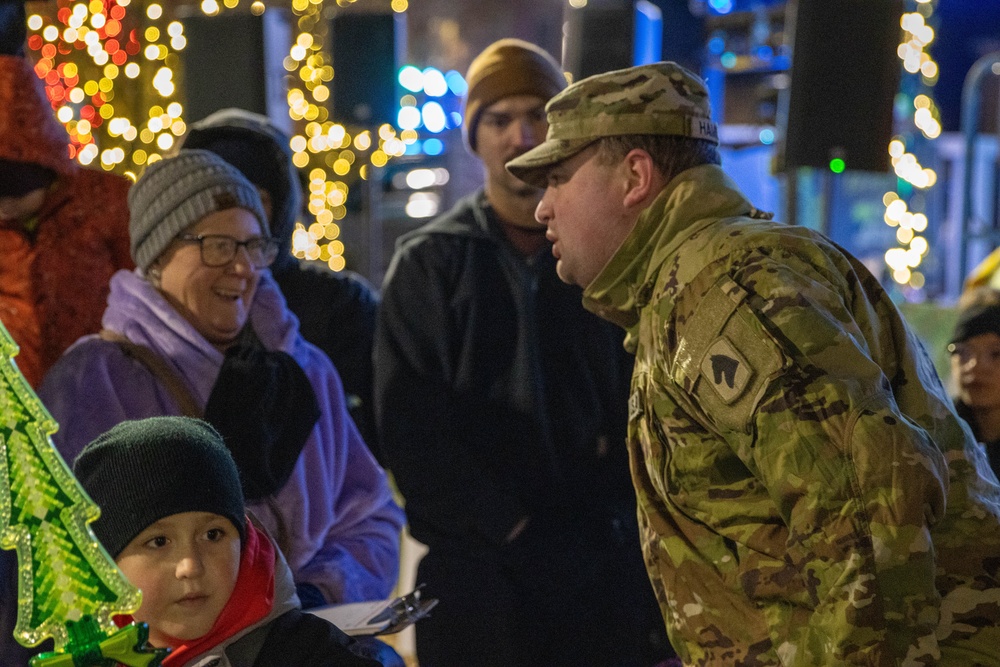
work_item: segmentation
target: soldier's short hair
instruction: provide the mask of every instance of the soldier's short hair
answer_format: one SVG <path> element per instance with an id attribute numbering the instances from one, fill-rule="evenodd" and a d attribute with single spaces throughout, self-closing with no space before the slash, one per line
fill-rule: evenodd
<path id="1" fill-rule="evenodd" d="M 619 163 L 632 149 L 641 149 L 650 155 L 655 166 L 667 181 L 687 169 L 706 164 L 721 165 L 721 158 L 717 145 L 709 140 L 667 135 L 619 135 L 601 138 L 598 142 L 597 160 L 600 164 L 609 165 Z"/>

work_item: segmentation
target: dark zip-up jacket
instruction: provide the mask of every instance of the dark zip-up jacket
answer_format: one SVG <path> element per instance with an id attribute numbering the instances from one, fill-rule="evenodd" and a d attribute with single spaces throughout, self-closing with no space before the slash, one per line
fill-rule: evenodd
<path id="1" fill-rule="evenodd" d="M 630 358 L 622 347 L 622 333 L 581 308 L 581 290 L 559 282 L 548 246 L 528 262 L 508 242 L 482 191 L 463 199 L 448 214 L 401 238 L 385 280 L 375 346 L 375 402 L 383 450 L 404 497 L 413 536 L 432 547 L 444 544 L 459 548 L 501 544 L 522 517 L 557 530 L 599 530 L 621 512 L 634 515 L 634 496 L 629 484 L 624 436 Z"/>

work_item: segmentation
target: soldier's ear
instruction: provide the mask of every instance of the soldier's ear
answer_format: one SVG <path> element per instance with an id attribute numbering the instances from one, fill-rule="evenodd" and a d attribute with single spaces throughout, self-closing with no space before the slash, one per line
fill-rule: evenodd
<path id="1" fill-rule="evenodd" d="M 633 148 L 624 158 L 621 166 L 624 172 L 628 184 L 623 203 L 627 209 L 645 209 L 659 193 L 664 184 L 662 177 L 649 153 L 639 148 Z"/>

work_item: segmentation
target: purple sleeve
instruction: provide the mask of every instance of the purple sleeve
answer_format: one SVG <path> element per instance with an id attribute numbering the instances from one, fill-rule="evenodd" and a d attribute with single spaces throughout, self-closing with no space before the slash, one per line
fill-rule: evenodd
<path id="1" fill-rule="evenodd" d="M 59 425 L 58 431 L 52 439 L 60 453 L 70 466 L 83 447 L 99 435 L 122 421 L 161 415 L 178 414 L 172 401 L 153 376 L 142 364 L 126 355 L 116 343 L 89 336 L 80 340 L 66 352 L 47 374 L 38 393 L 42 402 Z"/>
<path id="2" fill-rule="evenodd" d="M 403 523 L 403 513 L 393 499 L 385 474 L 362 441 L 351 421 L 345 474 L 341 479 L 335 512 L 340 519 L 331 527 L 321 548 L 302 571 L 302 579 L 315 584 L 323 593 L 328 602 L 350 602 L 387 598 L 391 592 L 399 575 L 399 554 L 400 534 Z"/>

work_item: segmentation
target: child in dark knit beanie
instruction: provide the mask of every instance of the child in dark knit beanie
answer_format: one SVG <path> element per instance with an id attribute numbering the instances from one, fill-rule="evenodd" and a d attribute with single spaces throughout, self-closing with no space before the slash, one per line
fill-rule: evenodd
<path id="1" fill-rule="evenodd" d="M 134 618 L 149 625 L 149 641 L 153 646 L 173 649 L 162 664 L 167 667 L 252 665 L 256 667 L 332 666 L 371 666 L 379 664 L 350 652 L 355 642 L 327 621 L 300 611 L 290 570 L 268 536 L 247 518 L 237 468 L 219 433 L 205 421 L 183 417 L 158 417 L 121 423 L 88 444 L 74 462 L 74 474 L 102 511 L 91 528 L 127 578 L 143 592 L 142 603 Z"/>

